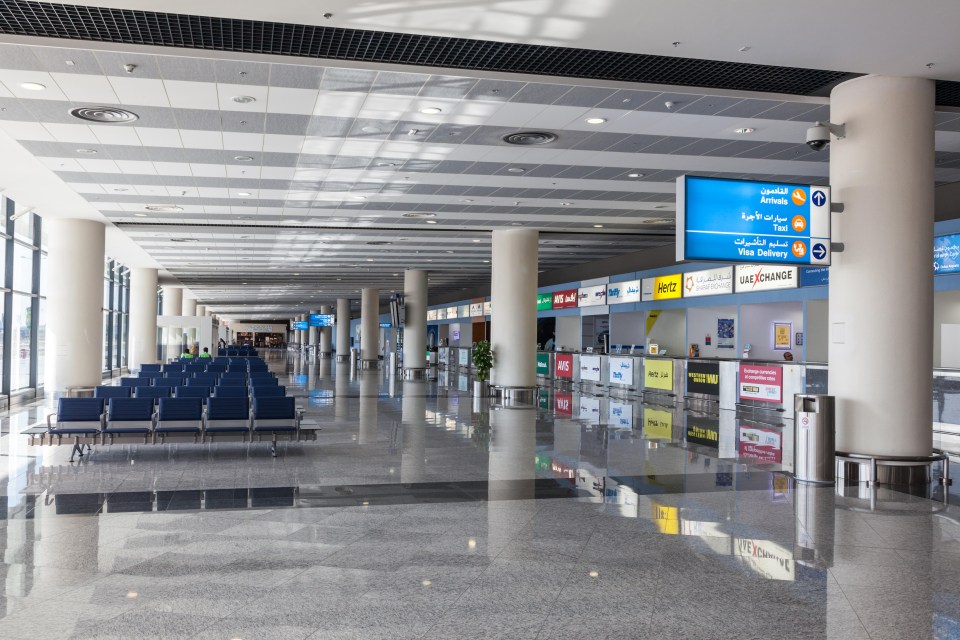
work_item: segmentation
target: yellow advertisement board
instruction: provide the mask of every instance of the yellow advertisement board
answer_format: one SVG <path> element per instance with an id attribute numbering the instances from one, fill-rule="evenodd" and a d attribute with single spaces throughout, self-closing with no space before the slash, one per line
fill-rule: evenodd
<path id="1" fill-rule="evenodd" d="M 644 412 L 643 433 L 643 437 L 647 439 L 660 439 L 671 440 L 673 435 L 673 414 L 667 411 L 645 408 Z"/>
<path id="2" fill-rule="evenodd" d="M 652 518 L 660 533 L 664 534 L 675 535 L 679 534 L 679 510 L 677 507 L 661 505 L 651 500 Z"/>
<path id="3" fill-rule="evenodd" d="M 673 374 L 674 364 L 672 360 L 662 360 L 646 358 L 644 361 L 644 386 L 647 388 L 669 391 L 673 390 Z"/>
<path id="4" fill-rule="evenodd" d="M 682 297 L 682 274 L 675 274 L 657 277 L 654 281 L 653 300 L 673 299 Z"/>

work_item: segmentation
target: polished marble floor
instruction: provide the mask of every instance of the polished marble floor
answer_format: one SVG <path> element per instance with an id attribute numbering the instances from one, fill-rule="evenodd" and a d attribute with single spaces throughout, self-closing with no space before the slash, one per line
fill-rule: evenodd
<path id="1" fill-rule="evenodd" d="M 535 408 L 502 409 L 469 397 L 469 379 L 452 371 L 431 382 L 403 382 L 380 372 L 355 372 L 327 361 L 310 363 L 273 352 L 270 364 L 301 399 L 308 417 L 324 425 L 317 442 L 282 445 L 273 459 L 266 444 L 98 447 L 81 461 L 70 465 L 68 448 L 30 448 L 19 432 L 51 411 L 45 402 L 10 413 L 0 424 L 0 639 L 74 638 L 320 639 L 492 638 L 522 639 L 737 638 L 960 638 L 960 510 L 936 500 L 886 489 L 797 487 L 783 471 L 790 458 L 791 425 L 772 426 L 565 390 L 544 392 Z"/>

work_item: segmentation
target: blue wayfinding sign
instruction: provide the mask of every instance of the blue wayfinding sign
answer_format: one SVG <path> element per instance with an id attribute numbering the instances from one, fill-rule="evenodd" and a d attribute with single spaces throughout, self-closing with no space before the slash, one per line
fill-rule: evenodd
<path id="1" fill-rule="evenodd" d="M 310 327 L 325 327 L 334 326 L 334 318 L 333 314 L 309 314 L 308 322 Z"/>
<path id="2" fill-rule="evenodd" d="M 939 236 L 934 238 L 934 259 L 933 266 L 935 274 L 944 274 L 960 272 L 960 234 L 953 234 L 951 235 Z"/>
<path id="3" fill-rule="evenodd" d="M 830 265 L 830 187 L 684 176 L 677 179 L 677 261 L 690 260 L 801 265 Z"/>

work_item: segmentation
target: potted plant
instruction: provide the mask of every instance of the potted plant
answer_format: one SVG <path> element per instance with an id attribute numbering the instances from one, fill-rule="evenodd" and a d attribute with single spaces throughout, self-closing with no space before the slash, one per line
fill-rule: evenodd
<path id="1" fill-rule="evenodd" d="M 473 364 L 476 371 L 477 380 L 474 383 L 474 397 L 485 397 L 489 395 L 488 386 L 489 375 L 493 365 L 494 358 L 492 349 L 489 341 L 484 340 L 474 344 L 472 348 Z"/>

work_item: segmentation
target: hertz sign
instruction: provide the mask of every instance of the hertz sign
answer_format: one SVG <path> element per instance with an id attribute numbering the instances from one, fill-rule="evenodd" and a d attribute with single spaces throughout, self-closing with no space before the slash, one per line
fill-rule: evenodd
<path id="1" fill-rule="evenodd" d="M 668 275 L 645 279 L 642 282 L 642 301 L 658 300 L 677 299 L 682 298 L 682 274 L 672 274 Z"/>

